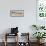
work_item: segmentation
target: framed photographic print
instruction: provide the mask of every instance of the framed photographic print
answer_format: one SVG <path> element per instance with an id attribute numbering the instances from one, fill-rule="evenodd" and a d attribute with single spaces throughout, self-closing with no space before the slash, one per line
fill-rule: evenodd
<path id="1" fill-rule="evenodd" d="M 24 15 L 24 10 L 10 10 L 10 16 L 15 17 L 23 17 Z"/>

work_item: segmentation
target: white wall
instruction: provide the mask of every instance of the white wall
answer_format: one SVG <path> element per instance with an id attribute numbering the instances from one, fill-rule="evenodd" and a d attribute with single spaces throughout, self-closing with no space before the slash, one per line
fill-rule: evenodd
<path id="1" fill-rule="evenodd" d="M 6 31 L 6 29 L 13 27 L 17 27 L 15 26 L 19 27 L 19 32 L 30 32 L 31 36 L 32 35 L 32 31 L 30 26 L 33 24 L 36 24 L 36 0 L 0 0 L 0 34 L 1 34 Z M 10 10 L 18 10 L 19 8 L 20 10 L 23 9 L 24 11 L 24 17 L 11 17 L 10 14 Z"/>

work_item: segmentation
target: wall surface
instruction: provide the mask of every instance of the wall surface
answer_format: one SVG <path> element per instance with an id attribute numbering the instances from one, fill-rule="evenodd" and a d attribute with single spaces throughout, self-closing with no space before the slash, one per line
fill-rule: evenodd
<path id="1" fill-rule="evenodd" d="M 30 32 L 30 36 L 32 36 L 32 32 L 33 32 L 31 28 L 32 23 L 33 24 L 36 24 L 36 0 L 0 0 L 0 34 L 2 34 L 6 32 L 10 32 L 10 30 L 7 30 L 12 27 L 17 27 L 15 26 L 19 27 L 19 32 Z M 19 10 L 17 9 L 22 10 L 20 9 L 24 10 L 24 17 L 11 17 L 10 14 L 10 10 Z"/>

